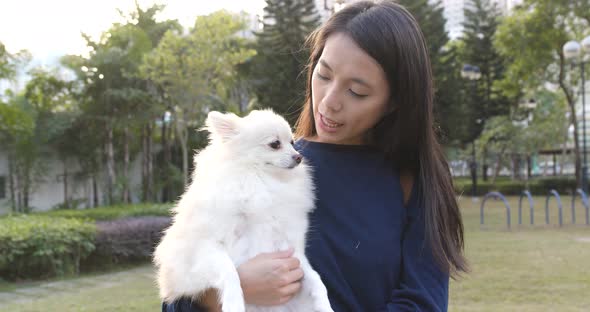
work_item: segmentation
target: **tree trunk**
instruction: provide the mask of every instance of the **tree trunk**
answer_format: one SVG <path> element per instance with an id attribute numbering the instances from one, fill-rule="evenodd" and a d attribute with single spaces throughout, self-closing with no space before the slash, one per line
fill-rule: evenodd
<path id="1" fill-rule="evenodd" d="M 167 133 L 167 125 L 164 114 L 162 117 L 162 135 L 161 133 L 162 141 L 163 153 L 161 169 L 164 175 L 168 174 L 167 169 L 170 163 L 170 159 L 169 157 L 170 153 L 168 152 L 169 148 L 169 145 Z M 162 190 L 162 195 L 161 202 L 168 202 L 169 198 L 169 188 L 170 188 L 168 183 L 164 183 Z"/>
<path id="2" fill-rule="evenodd" d="M 513 154 L 512 155 L 513 171 L 512 176 L 513 174 L 513 180 L 522 180 L 521 167 L 521 155 L 517 153 L 515 153 Z"/>
<path id="3" fill-rule="evenodd" d="M 30 168 L 25 168 L 24 182 L 23 189 L 23 204 L 22 209 L 23 207 L 23 212 L 27 213 L 30 212 L 29 202 L 30 186 Z"/>
<path id="4" fill-rule="evenodd" d="M 532 176 L 532 157 L 530 154 L 526 156 L 527 166 L 527 174 L 526 176 L 527 180 L 530 180 Z"/>
<path id="5" fill-rule="evenodd" d="M 106 122 L 107 141 L 106 143 L 107 165 L 107 196 L 108 201 L 107 205 L 111 205 L 114 203 L 113 198 L 114 194 L 115 170 L 114 150 L 113 145 L 113 130 L 112 126 L 110 122 Z"/>
<path id="6" fill-rule="evenodd" d="M 188 131 L 185 126 L 181 125 L 181 123 L 176 121 L 175 117 L 175 122 L 176 134 L 180 142 L 182 152 L 183 172 L 183 178 L 185 188 L 188 184 L 188 156 L 189 158 L 188 151 Z"/>
<path id="7" fill-rule="evenodd" d="M 146 198 L 151 201 L 155 201 L 154 192 L 154 187 L 153 183 L 154 179 L 153 174 L 153 152 L 152 145 L 153 141 L 152 132 L 152 124 L 147 124 L 147 151 L 146 155 L 147 167 L 147 191 L 148 193 Z"/>
<path id="8" fill-rule="evenodd" d="M 124 169 L 123 167 L 124 181 L 122 199 L 123 203 L 130 204 L 130 192 L 129 183 L 130 185 L 129 170 L 130 157 L 129 152 L 129 127 L 127 124 L 124 129 Z"/>
<path id="9" fill-rule="evenodd" d="M 567 102 L 571 112 L 570 116 L 574 131 L 574 138 L 575 160 L 575 168 L 576 184 L 578 188 L 582 188 L 581 173 L 581 155 L 578 132 L 578 126 L 577 122 L 575 102 L 572 95 L 569 91 L 565 83 L 565 60 L 562 49 L 560 47 L 557 52 L 559 56 L 560 60 L 559 85 L 566 97 Z"/>
<path id="10" fill-rule="evenodd" d="M 496 162 L 494 166 L 494 173 L 492 177 L 491 184 L 494 185 L 495 185 L 495 181 L 501 169 L 501 165 L 502 157 L 504 153 L 505 149 L 505 147 L 503 147 L 500 152 L 497 156 Z"/>
<path id="11" fill-rule="evenodd" d="M 487 181 L 488 179 L 487 170 L 488 172 L 487 157 L 487 150 L 486 146 L 483 147 L 482 158 L 482 173 L 483 181 Z"/>
<path id="12" fill-rule="evenodd" d="M 142 158 L 142 201 L 145 202 L 154 201 L 153 194 L 153 173 L 152 150 L 152 131 L 151 124 L 148 123 L 143 127 L 142 132 L 142 149 L 143 153 Z"/>
<path id="13" fill-rule="evenodd" d="M 16 206 L 17 201 L 15 195 L 15 184 L 14 161 L 13 157 L 11 153 L 9 153 L 8 156 L 9 182 L 10 200 L 12 212 L 17 212 L 17 204 Z"/>
<path id="14" fill-rule="evenodd" d="M 148 197 L 147 184 L 148 186 L 147 177 L 147 132 L 147 125 L 143 125 L 141 132 L 142 152 L 141 180 L 142 182 L 141 195 L 141 202 L 148 202 Z"/>
<path id="15" fill-rule="evenodd" d="M 68 192 L 68 182 L 67 159 L 64 158 L 62 161 L 63 163 L 63 176 L 64 182 L 63 180 L 64 186 L 64 207 L 66 208 L 70 208 Z"/>
<path id="16" fill-rule="evenodd" d="M 15 163 L 14 167 L 15 173 L 15 180 L 16 200 L 16 211 L 19 213 L 23 212 L 22 205 L 23 200 L 22 195 L 22 178 L 21 180 L 22 174 L 22 169 L 19 165 Z"/>
<path id="17" fill-rule="evenodd" d="M 94 172 L 92 175 L 92 184 L 93 192 L 92 190 L 93 196 L 93 207 L 98 207 L 99 204 L 98 195 L 97 180 L 96 175 Z"/>

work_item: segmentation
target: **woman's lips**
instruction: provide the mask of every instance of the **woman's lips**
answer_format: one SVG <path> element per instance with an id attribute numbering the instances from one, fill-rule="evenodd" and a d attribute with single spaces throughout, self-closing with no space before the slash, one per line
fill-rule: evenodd
<path id="1" fill-rule="evenodd" d="M 341 123 L 336 122 L 326 117 L 320 113 L 319 112 L 320 118 L 320 125 L 322 129 L 328 132 L 334 132 L 339 128 L 343 126 L 343 124 Z"/>

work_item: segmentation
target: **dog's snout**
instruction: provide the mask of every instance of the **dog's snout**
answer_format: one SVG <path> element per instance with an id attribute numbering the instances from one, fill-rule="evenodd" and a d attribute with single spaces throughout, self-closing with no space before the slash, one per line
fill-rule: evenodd
<path id="1" fill-rule="evenodd" d="M 300 154 L 296 154 L 292 156 L 293 160 L 298 164 L 300 164 L 302 160 L 302 156 Z"/>

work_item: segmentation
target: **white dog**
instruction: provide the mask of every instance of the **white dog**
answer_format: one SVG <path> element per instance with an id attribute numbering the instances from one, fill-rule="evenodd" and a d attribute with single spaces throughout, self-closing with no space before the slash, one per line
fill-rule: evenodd
<path id="1" fill-rule="evenodd" d="M 331 311 L 326 289 L 319 276 L 311 267 L 304 254 L 305 236 L 308 226 L 307 214 L 314 206 L 313 186 L 309 170 L 293 147 L 293 138 L 288 124 L 283 118 L 269 110 L 252 112 L 243 119 L 235 115 L 209 112 L 206 122 L 206 128 L 210 133 L 210 145 L 195 156 L 196 168 L 190 185 L 174 209 L 175 214 L 173 224 L 166 232 L 154 255 L 154 261 L 158 269 L 158 282 L 162 299 L 167 302 L 183 297 L 197 298 L 205 290 L 211 288 L 217 289 L 220 295 L 219 301 L 224 312 L 260 311 Z M 294 256 L 298 258 L 304 274 L 301 291 L 284 305 L 271 307 L 245 305 L 236 267 L 259 253 L 283 250 L 290 247 L 294 248 Z"/>

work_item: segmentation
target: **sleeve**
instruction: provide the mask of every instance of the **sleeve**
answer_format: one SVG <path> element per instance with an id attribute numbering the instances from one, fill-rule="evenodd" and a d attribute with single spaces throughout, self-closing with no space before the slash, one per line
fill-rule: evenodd
<path id="1" fill-rule="evenodd" d="M 449 274 L 440 270 L 439 266 L 432 253 L 430 247 L 426 242 L 425 236 L 424 205 L 419 204 L 418 193 L 415 186 L 407 208 L 407 217 L 402 240 L 402 263 L 400 275 L 400 281 L 396 289 L 392 290 L 390 300 L 379 312 L 422 311 L 447 311 L 448 303 Z"/>
<path id="2" fill-rule="evenodd" d="M 162 303 L 162 312 L 207 312 L 207 309 L 200 306 L 196 303 L 192 302 L 190 298 L 182 298 L 169 304 L 165 303 Z"/>

